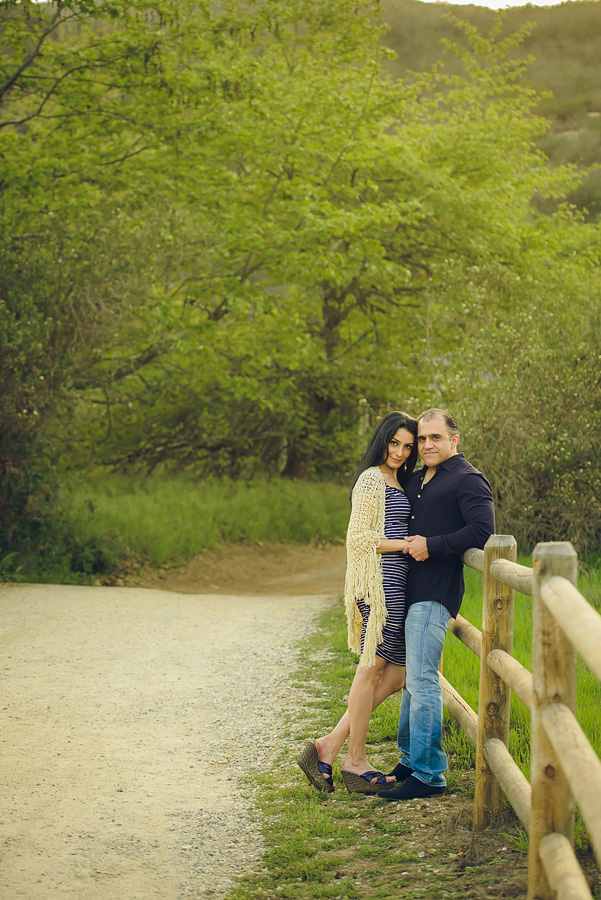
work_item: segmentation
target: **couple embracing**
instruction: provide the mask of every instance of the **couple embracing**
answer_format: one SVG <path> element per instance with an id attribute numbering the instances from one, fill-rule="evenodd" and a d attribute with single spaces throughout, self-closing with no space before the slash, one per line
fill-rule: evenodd
<path id="1" fill-rule="evenodd" d="M 447 760 L 442 744 L 442 694 L 437 673 L 449 620 L 458 614 L 464 591 L 462 553 L 470 547 L 482 548 L 494 530 L 494 512 L 490 484 L 457 450 L 459 436 L 456 421 L 445 410 L 429 409 L 415 419 L 401 412 L 391 412 L 379 422 L 366 449 L 351 489 L 352 510 L 347 535 L 347 567 L 345 594 L 349 647 L 361 656 L 349 693 L 347 710 L 330 733 L 307 745 L 297 762 L 315 788 L 333 792 L 332 764 L 348 737 L 349 743 L 341 771 L 346 790 L 370 794 L 392 801 L 435 796 L 445 793 Z M 373 769 L 366 758 L 366 736 L 372 710 L 393 693 L 402 691 L 398 738 L 400 761 L 389 775 Z M 414 472 L 418 454 L 425 465 Z"/>

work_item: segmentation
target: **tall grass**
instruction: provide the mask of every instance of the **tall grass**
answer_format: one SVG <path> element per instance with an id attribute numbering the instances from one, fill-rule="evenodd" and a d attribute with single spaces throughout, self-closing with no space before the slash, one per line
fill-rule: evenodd
<path id="1" fill-rule="evenodd" d="M 43 539 L 32 546 L 0 557 L 0 580 L 67 583 L 86 583 L 99 574 L 108 573 L 131 560 L 154 566 L 184 564 L 194 556 L 229 543 L 251 542 L 340 542 L 344 539 L 350 509 L 346 487 L 334 484 L 276 479 L 244 482 L 225 479 L 195 479 L 188 475 L 147 476 L 106 474 L 73 478 L 65 482 L 49 515 Z"/>
<path id="2" fill-rule="evenodd" d="M 92 542 L 113 556 L 141 556 L 152 565 L 185 562 L 195 555 L 218 547 L 225 543 L 266 541 L 279 542 L 340 541 L 345 534 L 349 511 L 346 488 L 337 485 L 276 479 L 250 482 L 211 479 L 195 480 L 187 476 L 138 477 L 118 475 L 104 475 L 84 481 L 76 481 L 65 487 L 61 495 L 61 507 L 73 531 L 83 543 Z"/>

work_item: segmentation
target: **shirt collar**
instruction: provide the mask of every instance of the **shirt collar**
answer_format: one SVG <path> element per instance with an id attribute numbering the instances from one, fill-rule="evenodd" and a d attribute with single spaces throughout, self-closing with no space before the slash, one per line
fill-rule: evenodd
<path id="1" fill-rule="evenodd" d="M 465 456 L 463 452 L 460 452 L 451 456 L 441 463 L 437 464 L 437 469 L 442 469 L 451 471 L 458 465 L 460 460 L 465 461 Z M 416 478 L 424 477 L 426 468 L 427 467 L 423 466 L 421 468 L 414 470 L 414 471 L 411 477 Z"/>
<path id="2" fill-rule="evenodd" d="M 437 466 L 437 468 L 441 468 L 451 470 L 457 466 L 460 460 L 465 460 L 464 452 L 460 452 L 449 457 Z"/>

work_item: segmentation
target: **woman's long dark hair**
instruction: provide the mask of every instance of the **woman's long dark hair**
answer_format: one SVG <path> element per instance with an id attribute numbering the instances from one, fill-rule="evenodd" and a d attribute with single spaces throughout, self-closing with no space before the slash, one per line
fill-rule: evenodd
<path id="1" fill-rule="evenodd" d="M 417 459 L 417 420 L 405 413 L 397 411 L 392 411 L 382 418 L 376 427 L 369 441 L 351 484 L 351 493 L 361 473 L 370 467 L 379 465 L 385 461 L 388 455 L 388 445 L 400 427 L 407 430 L 416 438 L 410 455 L 398 472 L 399 483 L 404 487 L 415 466 Z"/>

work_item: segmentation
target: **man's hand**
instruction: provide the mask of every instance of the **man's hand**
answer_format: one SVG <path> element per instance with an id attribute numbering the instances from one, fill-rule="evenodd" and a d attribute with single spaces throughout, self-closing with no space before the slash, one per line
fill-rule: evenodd
<path id="1" fill-rule="evenodd" d="M 405 539 L 409 545 L 407 552 L 417 561 L 424 561 L 429 558 L 429 555 L 427 545 L 427 540 L 424 536 L 416 535 L 414 536 L 409 536 Z"/>

